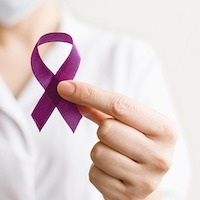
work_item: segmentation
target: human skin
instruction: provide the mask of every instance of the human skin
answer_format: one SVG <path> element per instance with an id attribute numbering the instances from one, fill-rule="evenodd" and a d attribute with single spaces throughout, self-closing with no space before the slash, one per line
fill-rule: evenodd
<path id="1" fill-rule="evenodd" d="M 169 170 L 173 156 L 173 152 L 177 137 L 177 130 L 170 120 L 154 110 L 150 109 L 131 99 L 125 96 L 98 88 L 88 84 L 69 80 L 59 83 L 58 88 L 58 92 L 61 97 L 76 104 L 85 117 L 98 124 L 98 128 L 97 133 L 99 141 L 93 148 L 91 152 L 91 158 L 93 162 L 89 174 L 89 178 L 92 183 L 103 195 L 106 200 L 160 200 L 162 199 L 157 189 L 165 173 Z"/>
<path id="2" fill-rule="evenodd" d="M 5 26 L 0 24 L 0 72 L 1 76 L 4 80 L 9 88 L 12 94 L 17 97 L 26 85 L 32 76 L 32 73 L 30 65 L 30 59 L 31 53 L 35 44 L 40 36 L 48 32 L 53 32 L 59 29 L 60 18 L 59 9 L 55 4 L 53 0 L 43 0 L 38 8 L 23 19 L 18 23 L 13 26 Z M 51 46 L 46 45 L 42 45 L 42 48 L 40 48 L 40 54 L 43 58 Z"/>

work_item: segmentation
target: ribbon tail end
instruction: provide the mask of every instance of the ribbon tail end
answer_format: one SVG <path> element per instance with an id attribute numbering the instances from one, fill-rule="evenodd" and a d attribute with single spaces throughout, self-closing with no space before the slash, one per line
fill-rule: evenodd
<path id="1" fill-rule="evenodd" d="M 40 120 L 37 120 L 37 118 L 34 114 L 34 111 L 31 115 L 40 133 L 42 129 L 44 125 L 43 123 L 42 125 Z"/>
<path id="2" fill-rule="evenodd" d="M 82 117 L 82 116 L 79 112 L 79 115 L 77 112 L 76 116 L 76 120 L 74 121 L 72 122 L 74 123 L 69 123 L 67 122 L 69 126 L 73 133 L 74 135 L 76 128 L 77 130 L 77 127 Z"/>

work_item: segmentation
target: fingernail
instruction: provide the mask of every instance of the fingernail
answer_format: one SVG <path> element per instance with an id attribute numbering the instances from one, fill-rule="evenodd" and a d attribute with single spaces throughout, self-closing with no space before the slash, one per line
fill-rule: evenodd
<path id="1" fill-rule="evenodd" d="M 58 86 L 58 93 L 62 95 L 70 95 L 74 93 L 75 89 L 74 83 L 73 85 L 71 82 L 67 81 L 63 81 L 59 83 Z"/>

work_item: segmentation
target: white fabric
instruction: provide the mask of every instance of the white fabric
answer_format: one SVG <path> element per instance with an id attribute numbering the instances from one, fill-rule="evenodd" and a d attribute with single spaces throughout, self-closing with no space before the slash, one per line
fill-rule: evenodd
<path id="1" fill-rule="evenodd" d="M 43 93 L 43 89 L 33 77 L 30 81 L 17 100 L 11 95 L 1 79 L 0 86 L 0 184 L 0 199 L 7 200 L 15 199 L 16 200 L 95 200 L 102 199 L 101 195 L 89 182 L 88 177 L 88 173 L 91 162 L 90 159 L 90 151 L 97 140 L 96 131 L 97 126 L 88 120 L 84 119 L 79 124 L 75 134 L 72 133 L 58 112 L 55 110 L 43 129 L 41 133 L 39 133 L 30 115 L 36 103 Z M 139 40 L 127 37 L 123 37 L 88 27 L 69 17 L 64 17 L 60 30 L 68 33 L 72 35 L 79 49 L 82 59 L 80 67 L 75 79 L 81 81 L 87 82 L 110 90 L 122 93 L 136 99 L 142 103 L 155 108 L 175 120 L 174 110 L 162 75 L 160 69 L 160 65 L 152 49 L 148 46 Z M 187 156 L 184 141 L 180 139 L 177 146 L 173 166 L 169 173 L 166 175 L 161 184 L 161 188 L 166 200 L 183 200 L 188 182 L 189 172 Z M 56 44 L 46 56 L 45 61 L 49 66 L 59 67 L 60 63 L 67 55 L 63 45 Z"/>

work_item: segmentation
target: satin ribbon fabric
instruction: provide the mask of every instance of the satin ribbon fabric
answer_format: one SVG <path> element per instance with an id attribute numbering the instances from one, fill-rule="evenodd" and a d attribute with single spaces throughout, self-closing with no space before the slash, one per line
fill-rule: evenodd
<path id="1" fill-rule="evenodd" d="M 44 93 L 38 102 L 32 113 L 32 116 L 40 132 L 43 127 L 52 113 L 56 106 L 62 116 L 73 132 L 74 132 L 82 116 L 75 104 L 69 102 L 65 100 L 60 97 L 57 91 L 57 86 L 60 81 L 66 80 L 73 79 L 78 69 L 80 62 L 80 57 L 75 45 L 71 36 L 65 33 L 49 33 L 44 35 L 39 39 L 34 48 L 32 53 L 31 60 L 31 64 L 33 73 L 37 79 L 44 89 L 45 91 Z M 50 42 L 63 42 L 68 43 L 72 45 L 71 51 L 68 56 L 55 75 L 51 71 L 44 63 L 40 57 L 38 47 L 43 44 Z"/>

